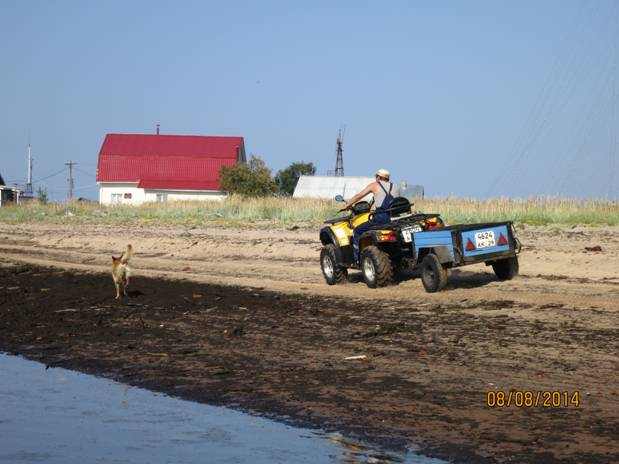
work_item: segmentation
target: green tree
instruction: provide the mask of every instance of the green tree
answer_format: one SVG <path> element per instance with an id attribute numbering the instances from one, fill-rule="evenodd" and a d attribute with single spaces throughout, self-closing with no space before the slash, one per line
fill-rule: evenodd
<path id="1" fill-rule="evenodd" d="M 299 178 L 302 175 L 315 175 L 316 169 L 315 165 L 312 162 L 306 163 L 302 161 L 300 162 L 294 162 L 285 169 L 278 171 L 275 180 L 280 194 L 289 196 L 293 194 L 295 188 Z"/>
<path id="2" fill-rule="evenodd" d="M 231 166 L 223 166 L 220 170 L 220 183 L 223 190 L 232 193 L 255 197 L 271 195 L 277 191 L 277 186 L 271 176 L 271 171 L 260 157 L 252 155 L 250 159 L 247 163 L 241 163 Z"/>
<path id="3" fill-rule="evenodd" d="M 37 200 L 43 204 L 44 204 L 48 203 L 49 197 L 48 199 L 48 194 L 47 189 L 41 186 L 39 186 L 36 192 L 36 196 Z"/>

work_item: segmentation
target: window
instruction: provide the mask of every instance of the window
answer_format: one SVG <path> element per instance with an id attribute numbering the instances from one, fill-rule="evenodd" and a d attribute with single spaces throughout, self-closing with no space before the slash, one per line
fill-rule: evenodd
<path id="1" fill-rule="evenodd" d="M 111 203 L 114 204 L 119 204 L 122 202 L 123 194 L 119 193 L 112 193 L 111 196 Z"/>
<path id="2" fill-rule="evenodd" d="M 157 193 L 156 196 L 156 202 L 166 202 L 167 200 L 167 193 Z"/>

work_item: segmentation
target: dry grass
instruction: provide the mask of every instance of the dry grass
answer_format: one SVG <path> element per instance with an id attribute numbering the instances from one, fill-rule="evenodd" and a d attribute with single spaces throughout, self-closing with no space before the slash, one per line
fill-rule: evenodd
<path id="1" fill-rule="evenodd" d="M 242 198 L 233 196 L 224 201 L 202 202 L 172 202 L 164 204 L 151 203 L 136 207 L 128 206 L 101 206 L 97 204 L 81 203 L 44 205 L 36 203 L 0 208 L 0 221 L 7 223 L 46 222 L 85 224 L 167 225 L 199 226 L 207 223 L 213 225 L 231 225 L 248 224 L 268 226 L 286 226 L 295 225 L 311 227 L 319 225 L 325 218 L 335 216 L 339 205 L 332 201 L 284 198 Z M 557 224 L 566 225 L 619 225 L 619 203 L 615 201 L 599 200 L 580 200 L 560 198 L 546 198 L 514 199 L 504 198 L 481 200 L 454 197 L 450 198 L 432 198 L 415 201 L 414 210 L 439 213 L 450 224 L 510 220 L 520 223 L 539 225 Z"/>
<path id="2" fill-rule="evenodd" d="M 510 220 L 519 223 L 538 225 L 558 224 L 567 225 L 619 225 L 619 203 L 615 201 L 590 199 L 586 200 L 563 198 L 536 197 L 525 199 L 497 198 L 486 200 L 482 200 L 463 198 L 447 198 L 427 199 L 416 202 L 415 208 L 423 211 L 438 212 L 450 223 L 466 223 Z"/>

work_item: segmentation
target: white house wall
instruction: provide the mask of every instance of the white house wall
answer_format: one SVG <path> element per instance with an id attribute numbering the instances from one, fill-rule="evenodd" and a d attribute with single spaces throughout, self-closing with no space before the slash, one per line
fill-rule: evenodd
<path id="1" fill-rule="evenodd" d="M 112 197 L 113 194 L 122 194 L 119 204 L 137 205 L 144 203 L 146 200 L 144 189 L 138 188 L 136 183 L 101 183 L 99 190 L 99 200 L 100 204 L 109 205 L 113 204 Z M 129 193 L 132 198 L 125 198 Z"/>
<path id="2" fill-rule="evenodd" d="M 117 194 L 121 195 L 120 202 L 115 204 L 137 205 L 147 202 L 157 202 L 157 194 L 163 194 L 167 201 L 200 201 L 221 200 L 225 198 L 226 194 L 220 191 L 193 191 L 171 190 L 142 189 L 137 187 L 137 183 L 100 183 L 99 194 L 99 200 L 100 204 L 109 205 L 114 204 L 112 200 L 112 195 Z"/>
<path id="3" fill-rule="evenodd" d="M 220 191 L 186 191 L 160 190 L 149 189 L 145 191 L 145 201 L 150 201 L 152 202 L 157 201 L 157 194 L 162 194 L 166 195 L 167 201 L 204 201 L 221 200 L 225 198 L 226 194 Z"/>

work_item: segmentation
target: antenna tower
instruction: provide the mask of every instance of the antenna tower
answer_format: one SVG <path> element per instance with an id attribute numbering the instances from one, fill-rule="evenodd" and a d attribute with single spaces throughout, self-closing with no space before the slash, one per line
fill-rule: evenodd
<path id="1" fill-rule="evenodd" d="M 337 176 L 344 176 L 343 155 L 343 142 L 345 130 L 345 126 L 339 129 L 337 138 L 336 143 L 336 163 L 334 175 Z"/>

